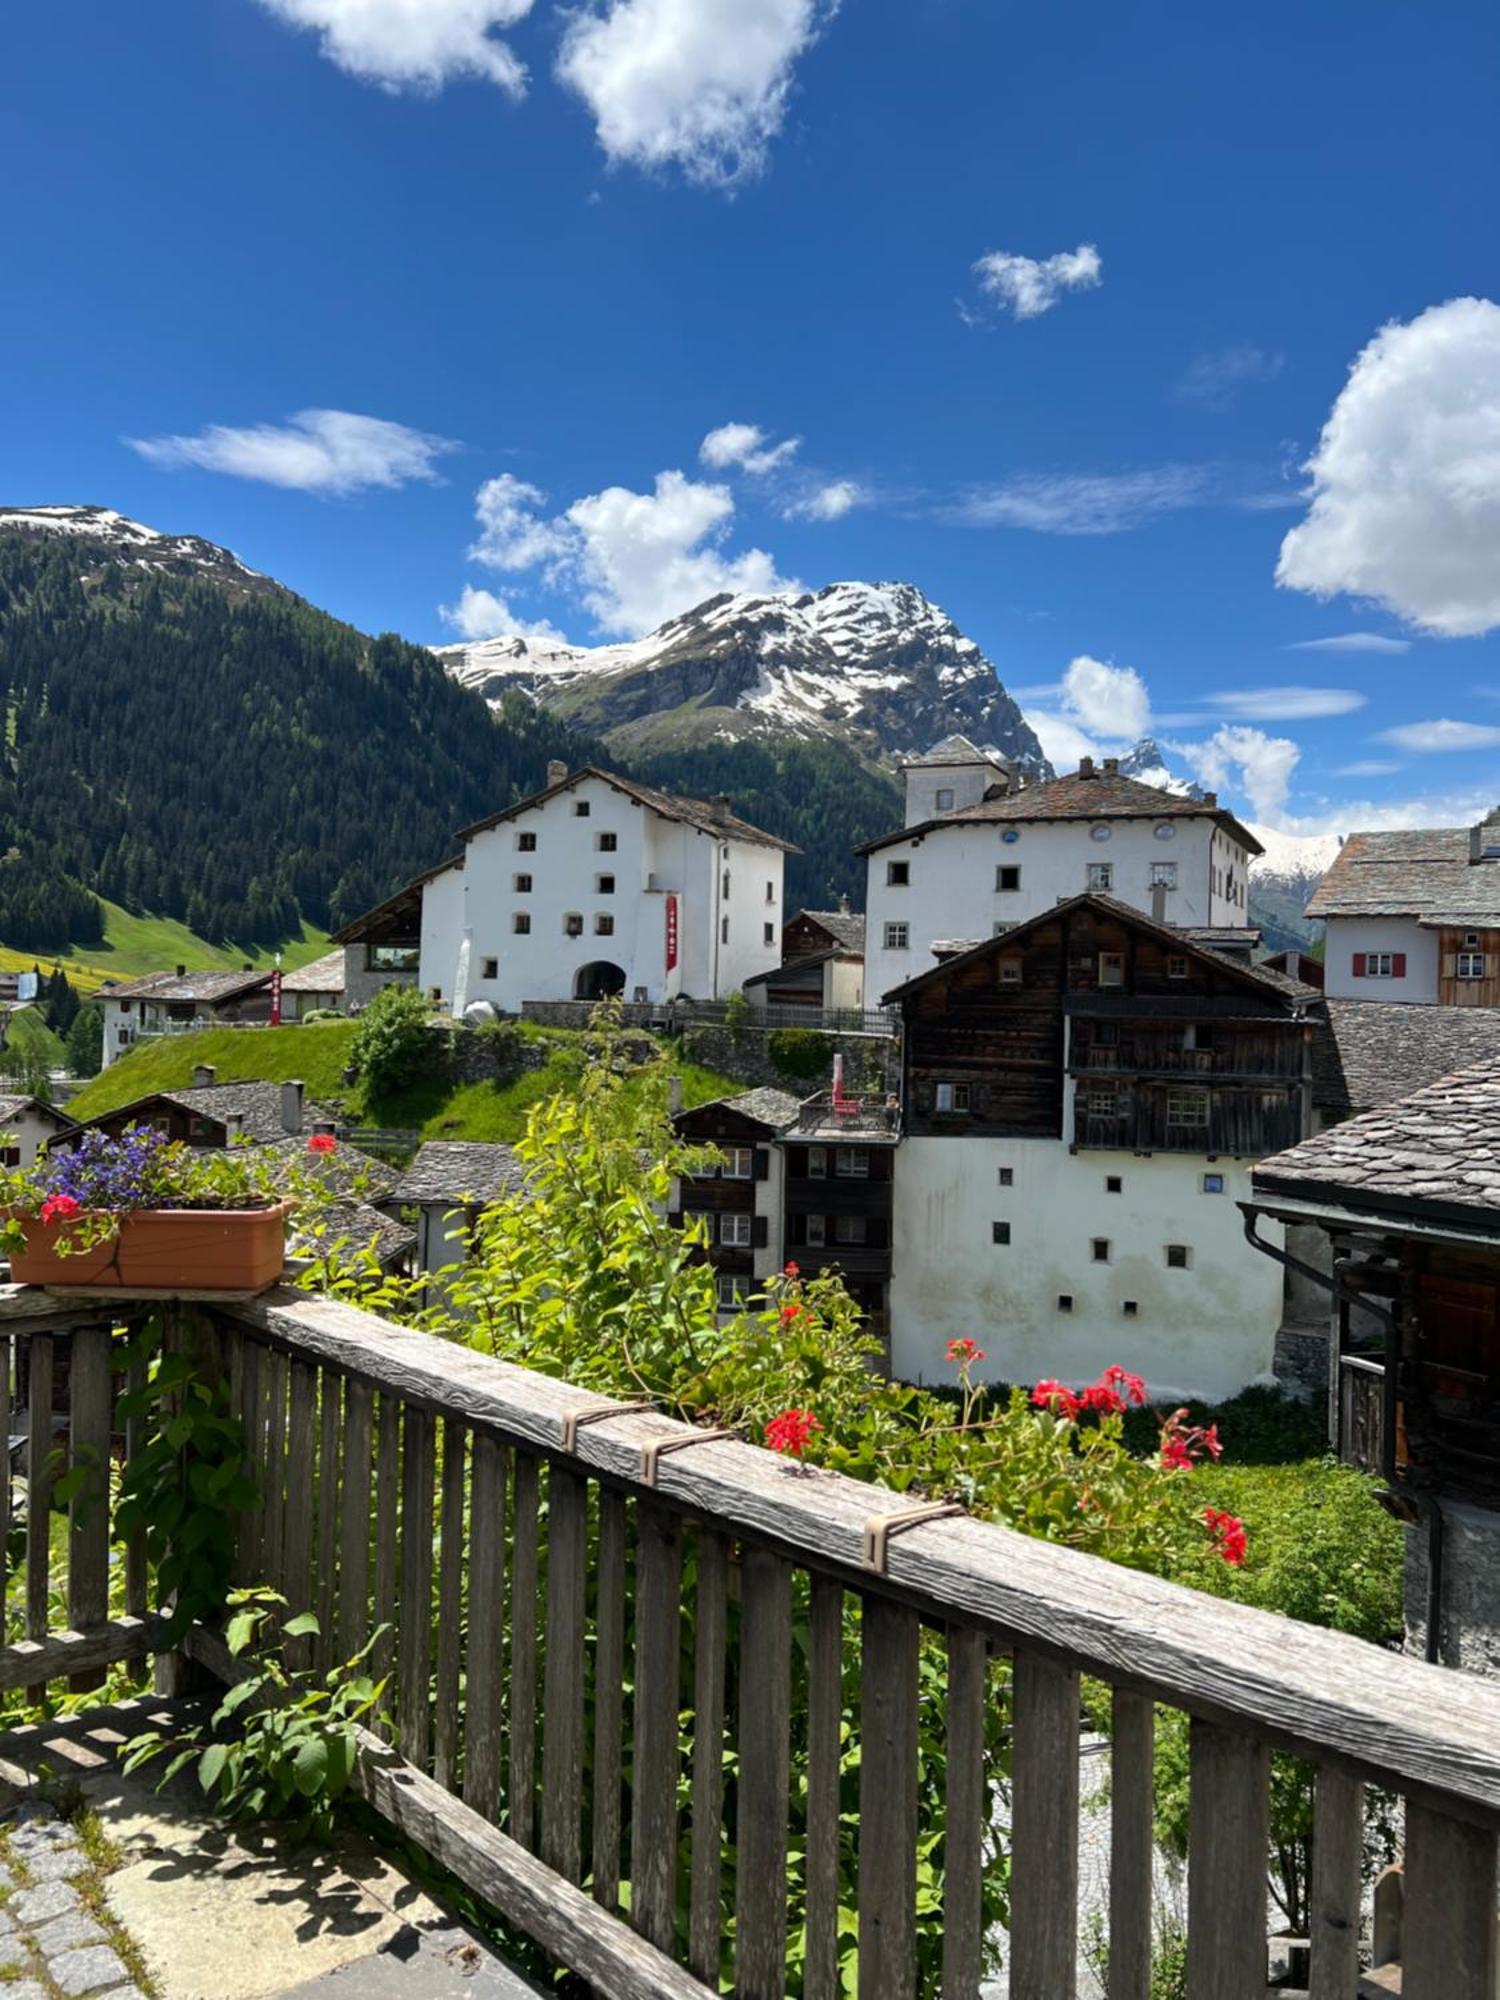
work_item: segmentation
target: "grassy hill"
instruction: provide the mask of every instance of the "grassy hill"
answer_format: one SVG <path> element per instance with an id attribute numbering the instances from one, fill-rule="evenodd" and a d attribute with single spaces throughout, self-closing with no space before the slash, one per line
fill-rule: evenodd
<path id="1" fill-rule="evenodd" d="M 580 1035 L 523 1027 L 523 1032 L 549 1046 L 547 1066 L 508 1082 L 455 1085 L 440 1075 L 373 1099 L 342 1081 L 357 1025 L 349 1021 L 262 1029 L 213 1029 L 151 1041 L 130 1051 L 70 1101 L 69 1113 L 82 1120 L 100 1116 L 159 1090 L 190 1087 L 195 1065 L 212 1064 L 219 1082 L 301 1079 L 312 1097 L 341 1105 L 353 1122 L 418 1131 L 421 1137 L 510 1143 L 522 1135 L 531 1105 L 571 1085 L 582 1059 Z M 679 1060 L 674 1047 L 666 1045 L 667 1058 L 682 1076 L 685 1104 L 694 1105 L 745 1087 L 733 1079 Z"/>
<path id="2" fill-rule="evenodd" d="M 19 1061 L 27 1065 L 40 1064 L 49 1069 L 66 1067 L 66 1051 L 62 1042 L 47 1026 L 43 1014 L 28 1006 L 12 1015 L 6 1028 L 5 1047 L 0 1061 Z"/>
<path id="3" fill-rule="evenodd" d="M 184 964 L 195 970 L 235 970 L 248 963 L 258 969 L 272 965 L 275 954 L 263 948 L 211 945 L 171 918 L 138 915 L 105 900 L 106 930 L 103 944 L 71 947 L 60 954 L 41 954 L 0 945 L 0 971 L 26 971 L 37 965 L 45 974 L 60 967 L 78 992 L 94 993 L 105 980 L 130 978 Z M 283 947 L 283 966 L 291 971 L 323 955 L 329 948 L 327 933 L 303 923 L 300 936 Z"/>

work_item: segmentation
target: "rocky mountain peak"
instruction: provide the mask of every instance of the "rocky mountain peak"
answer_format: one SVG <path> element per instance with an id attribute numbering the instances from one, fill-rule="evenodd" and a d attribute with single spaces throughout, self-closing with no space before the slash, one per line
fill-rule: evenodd
<path id="1" fill-rule="evenodd" d="M 450 675 L 496 704 L 511 689 L 605 737 L 613 748 L 661 750 L 768 737 L 828 738 L 853 749 L 868 763 L 887 766 L 956 732 L 1018 763 L 1033 777 L 1051 775 L 1042 747 L 978 645 L 911 583 L 847 580 L 811 592 L 716 596 L 668 621 L 644 639 L 591 649 L 553 639 L 512 637 L 436 649 Z"/>
<path id="2" fill-rule="evenodd" d="M 288 595 L 282 586 L 248 567 L 228 549 L 196 536 L 170 534 L 148 526 L 110 508 L 93 505 L 46 505 L 30 507 L 0 507 L 0 532 L 12 531 L 34 536 L 65 536 L 82 543 L 100 545 L 103 560 L 116 562 L 125 567 L 183 577 L 199 577 L 242 590 Z"/>

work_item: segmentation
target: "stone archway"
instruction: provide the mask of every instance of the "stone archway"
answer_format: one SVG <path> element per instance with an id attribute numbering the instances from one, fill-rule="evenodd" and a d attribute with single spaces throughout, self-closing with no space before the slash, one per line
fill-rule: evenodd
<path id="1" fill-rule="evenodd" d="M 580 968 L 575 978 L 574 999 L 590 1002 L 623 994 L 626 984 L 626 974 L 622 968 L 610 961 L 593 961 Z"/>

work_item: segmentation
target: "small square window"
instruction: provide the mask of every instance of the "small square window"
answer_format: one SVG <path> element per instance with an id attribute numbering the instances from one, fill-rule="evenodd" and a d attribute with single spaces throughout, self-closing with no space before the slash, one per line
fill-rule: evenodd
<path id="1" fill-rule="evenodd" d="M 1121 1176 L 1112 1175 L 1106 1177 L 1106 1192 L 1112 1194 L 1120 1194 L 1123 1190 L 1123 1180 Z"/>
<path id="2" fill-rule="evenodd" d="M 1096 892 L 1109 892 L 1113 885 L 1113 863 L 1097 862 L 1087 865 L 1087 889 Z"/>
<path id="3" fill-rule="evenodd" d="M 1021 884 L 1021 870 L 1019 866 L 1003 865 L 996 868 L 996 892 L 1012 892 L 1019 891 Z"/>
<path id="4" fill-rule="evenodd" d="M 1101 987 L 1121 987 L 1124 981 L 1124 959 L 1122 953 L 1104 952 L 1099 955 L 1098 966 L 1098 982 Z"/>
<path id="5" fill-rule="evenodd" d="M 1087 1115 L 1092 1118 L 1103 1119 L 1114 1119 L 1119 1113 L 1119 1098 L 1115 1089 L 1095 1089 L 1088 1092 L 1086 1100 Z"/>
<path id="6" fill-rule="evenodd" d="M 524 831 L 517 834 L 517 850 L 521 852 L 532 853 L 537 850 L 537 834 L 533 831 Z"/>
<path id="7" fill-rule="evenodd" d="M 1197 1126 L 1207 1127 L 1209 1120 L 1209 1094 L 1205 1091 L 1170 1089 L 1167 1094 L 1167 1125 Z"/>
<path id="8" fill-rule="evenodd" d="M 840 1244 L 849 1245 L 864 1245 L 867 1240 L 867 1220 L 864 1216 L 850 1215 L 840 1215 L 835 1218 L 835 1241 Z"/>
<path id="9" fill-rule="evenodd" d="M 615 928 L 615 920 L 613 915 L 609 913 L 596 913 L 594 920 L 594 931 L 597 936 L 613 936 Z"/>
<path id="10" fill-rule="evenodd" d="M 570 937 L 581 937 L 584 932 L 584 920 L 581 913 L 565 913 L 563 920 L 563 927 L 566 935 Z"/>
<path id="11" fill-rule="evenodd" d="M 887 923 L 884 928 L 884 945 L 887 950 L 905 950 L 909 948 L 909 926 L 905 923 Z"/>
<path id="12" fill-rule="evenodd" d="M 992 1244 L 999 1246 L 1009 1245 L 1011 1241 L 1011 1222 L 998 1220 L 992 1222 Z"/>
<path id="13" fill-rule="evenodd" d="M 724 1247 L 747 1248 L 751 1246 L 752 1234 L 752 1218 L 749 1213 L 730 1212 L 721 1214 L 719 1240 Z"/>
<path id="14" fill-rule="evenodd" d="M 611 895 L 615 893 L 616 879 L 613 874 L 599 874 L 596 879 L 596 890 L 599 895 Z"/>
<path id="15" fill-rule="evenodd" d="M 810 1215 L 805 1218 L 805 1242 L 809 1247 L 824 1247 L 826 1243 L 826 1218 L 821 1215 Z"/>
<path id="16" fill-rule="evenodd" d="M 754 1168 L 754 1150 L 748 1147 L 726 1147 L 724 1151 L 724 1159 L 720 1170 L 722 1177 L 728 1179 L 749 1180 L 753 1178 Z"/>
<path id="17" fill-rule="evenodd" d="M 600 832 L 595 839 L 598 851 L 608 853 L 613 853 L 617 851 L 617 834 L 613 832 Z"/>
<path id="18" fill-rule="evenodd" d="M 1209 1195 L 1222 1195 L 1225 1191 L 1225 1176 L 1219 1173 L 1205 1173 L 1202 1177 L 1202 1193 Z"/>
<path id="19" fill-rule="evenodd" d="M 528 894 L 532 892 L 533 886 L 533 876 L 529 873 L 517 873 L 513 878 L 513 889 L 516 894 Z"/>
<path id="20" fill-rule="evenodd" d="M 835 1175 L 840 1178 L 868 1179 L 870 1170 L 870 1155 L 868 1149 L 840 1147 L 835 1150 Z"/>
<path id="21" fill-rule="evenodd" d="M 1138 1302 L 1134 1300 L 1124 1300 L 1122 1304 L 1122 1313 L 1124 1317 L 1133 1318 L 1138 1317 Z"/>
<path id="22" fill-rule="evenodd" d="M 588 817 L 591 813 L 591 803 L 587 800 L 577 800 L 574 804 L 573 811 L 575 817 Z"/>
<path id="23" fill-rule="evenodd" d="M 1171 979 L 1187 979 L 1189 971 L 1189 963 L 1187 957 L 1183 955 L 1170 955 L 1167 960 L 1167 976 Z"/>
<path id="24" fill-rule="evenodd" d="M 910 886 L 910 863 L 906 861 L 892 861 L 887 864 L 887 886 Z"/>
<path id="25" fill-rule="evenodd" d="M 1092 1261 L 1099 1263 L 1108 1263 L 1110 1259 L 1110 1241 L 1106 1239 L 1091 1239 L 1091 1251 Z"/>
<path id="26" fill-rule="evenodd" d="M 1178 866 L 1177 862 L 1158 862 L 1151 865 L 1150 886 L 1154 888 L 1159 887 L 1169 890 L 1175 890 L 1177 886 Z"/>
<path id="27" fill-rule="evenodd" d="M 1071 1313 L 1073 1309 L 1073 1296 L 1069 1294 L 1059 1294 L 1057 1301 L 1058 1311 L 1062 1313 Z"/>
<path id="28" fill-rule="evenodd" d="M 1190 1254 L 1188 1246 L 1180 1244 L 1168 1244 L 1165 1248 L 1166 1266 L 1171 1269 L 1188 1269 L 1190 1264 Z"/>
<path id="29" fill-rule="evenodd" d="M 827 1178 L 827 1149 L 820 1147 L 809 1148 L 807 1164 L 809 1178 Z"/>
<path id="30" fill-rule="evenodd" d="M 1003 1186 L 1012 1186 L 1014 1182 L 1014 1169 L 1009 1167 L 1001 1167 L 997 1170 L 998 1178 L 998 1185 Z"/>
<path id="31" fill-rule="evenodd" d="M 513 932 L 517 935 L 529 935 L 531 930 L 531 917 L 529 912 L 518 912 L 513 915 Z"/>
<path id="32" fill-rule="evenodd" d="M 492 981 L 498 978 L 499 960 L 495 957 L 484 957 L 481 963 L 481 978 Z"/>
<path id="33" fill-rule="evenodd" d="M 935 807 L 938 812 L 948 812 L 953 810 L 955 801 L 954 791 L 950 788 L 939 788 L 935 795 Z"/>
<path id="34" fill-rule="evenodd" d="M 1022 962 L 1019 958 L 1009 957 L 1000 960 L 1000 983 L 1006 985 L 1018 985 L 1022 983 Z"/>
<path id="35" fill-rule="evenodd" d="M 938 1082 L 935 1086 L 934 1109 L 939 1112 L 968 1112 L 971 1104 L 970 1086 L 964 1083 Z"/>

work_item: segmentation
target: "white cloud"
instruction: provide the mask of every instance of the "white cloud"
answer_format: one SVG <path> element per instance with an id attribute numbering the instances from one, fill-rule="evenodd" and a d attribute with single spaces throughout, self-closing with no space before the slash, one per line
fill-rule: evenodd
<path id="1" fill-rule="evenodd" d="M 601 146 L 610 160 L 652 169 L 676 165 L 696 181 L 725 187 L 762 170 L 771 141 L 781 129 L 792 88 L 793 66 L 834 11 L 832 0 L 607 0 L 574 16 L 564 36 L 557 73 L 590 106 Z"/>
<path id="2" fill-rule="evenodd" d="M 976 488 L 946 511 L 947 517 L 965 526 L 1011 526 L 1064 535 L 1106 535 L 1133 530 L 1157 515 L 1198 505 L 1208 495 L 1209 477 L 1202 467 L 1168 465 L 1133 473 L 1094 475 L 1022 475 L 992 486 Z"/>
<path id="3" fill-rule="evenodd" d="M 1223 724 L 1206 741 L 1169 746 L 1188 761 L 1202 785 L 1220 792 L 1234 787 L 1244 792 L 1255 818 L 1278 826 L 1284 817 L 1293 772 L 1300 759 L 1300 748 L 1292 739 L 1270 736 L 1258 729 L 1239 724 Z"/>
<path id="4" fill-rule="evenodd" d="M 733 497 L 725 485 L 693 481 L 676 469 L 659 473 L 649 494 L 615 486 L 579 499 L 550 519 L 538 512 L 546 497 L 536 488 L 506 473 L 480 487 L 475 504 L 482 532 L 470 551 L 471 559 L 508 572 L 540 568 L 553 588 L 570 589 L 606 633 L 639 636 L 711 597 L 724 593 L 762 593 L 791 587 L 767 552 L 754 548 L 732 555 L 724 547 L 735 513 Z"/>
<path id="5" fill-rule="evenodd" d="M 769 474 L 788 462 L 800 449 L 801 439 L 794 437 L 772 445 L 768 434 L 758 425 L 730 422 L 708 433 L 702 441 L 699 456 L 704 465 L 717 470 L 741 469 L 753 475 Z"/>
<path id="6" fill-rule="evenodd" d="M 1404 654 L 1410 650 L 1411 641 L 1368 632 L 1357 631 L 1291 644 L 1287 650 L 1306 650 L 1339 653 L 1368 653 L 1386 655 Z"/>
<path id="7" fill-rule="evenodd" d="M 475 512 L 482 532 L 469 551 L 470 559 L 501 571 L 519 572 L 552 562 L 566 555 L 571 543 L 563 525 L 541 519 L 535 510 L 545 504 L 546 495 L 536 487 L 508 473 L 485 482 L 477 491 Z"/>
<path id="8" fill-rule="evenodd" d="M 396 488 L 412 481 L 436 481 L 436 459 L 459 448 L 454 442 L 393 422 L 343 411 L 318 409 L 298 413 L 284 424 L 247 427 L 212 426 L 197 435 L 125 440 L 147 461 L 163 469 L 199 468 L 318 494 L 343 496 L 370 487 Z"/>
<path id="9" fill-rule="evenodd" d="M 439 607 L 442 619 L 468 641 L 479 641 L 505 636 L 547 639 L 566 645 L 566 636 L 546 620 L 526 621 L 513 611 L 506 600 L 489 591 L 465 584 L 457 605 Z"/>
<path id="10" fill-rule="evenodd" d="M 989 252 L 977 260 L 973 267 L 982 292 L 1002 309 L 1009 309 L 1017 319 L 1032 319 L 1052 309 L 1064 292 L 1093 288 L 1101 283 L 1102 263 L 1096 247 L 1082 243 L 1077 249 L 1039 260 L 1011 253 Z"/>
<path id="11" fill-rule="evenodd" d="M 1211 707 L 1222 709 L 1241 719 L 1260 721 L 1297 721 L 1340 716 L 1354 712 L 1366 704 L 1367 696 L 1356 690 L 1291 685 L 1214 693 L 1205 698 Z"/>
<path id="12" fill-rule="evenodd" d="M 525 87 L 525 70 L 508 46 L 495 38 L 495 30 L 512 26 L 529 14 L 534 0 L 260 0 L 271 13 L 292 25 L 319 32 L 321 54 L 349 74 L 392 90 L 407 88 L 435 90 L 451 79 L 470 76 L 486 80 L 519 97 Z"/>
<path id="13" fill-rule="evenodd" d="M 860 483 L 851 479 L 836 479 L 814 487 L 797 499 L 788 503 L 783 510 L 785 518 L 829 522 L 839 520 L 856 508 L 868 502 L 870 494 Z"/>
<path id="14" fill-rule="evenodd" d="M 1377 601 L 1421 629 L 1449 636 L 1477 635 L 1500 625 L 1500 306 L 1480 298 L 1461 298 L 1429 309 L 1407 324 L 1390 323 L 1362 350 L 1332 410 L 1308 467 L 1314 492 L 1308 516 L 1283 541 L 1276 576 L 1278 584 L 1325 598 L 1344 593 Z"/>
<path id="15" fill-rule="evenodd" d="M 1380 732 L 1378 739 L 1404 751 L 1422 753 L 1441 753 L 1500 748 L 1500 727 L 1448 719 L 1438 719 L 1401 725 Z"/>
<path id="16" fill-rule="evenodd" d="M 1075 769 L 1082 757 L 1098 755 L 1100 747 L 1095 739 L 1068 717 L 1058 712 L 1026 708 L 1023 712 L 1025 720 L 1037 737 L 1048 760 L 1056 770 L 1063 772 Z"/>
<path id="17" fill-rule="evenodd" d="M 1063 676 L 1063 708 L 1079 725 L 1092 734 L 1115 741 L 1133 743 L 1146 733 L 1150 723 L 1150 698 L 1145 681 L 1134 668 L 1116 666 L 1083 654 L 1071 661 Z"/>
<path id="18" fill-rule="evenodd" d="M 1232 345 L 1216 352 L 1197 356 L 1173 390 L 1177 399 L 1216 411 L 1228 410 L 1240 388 L 1276 379 L 1284 364 L 1284 355 L 1246 342 Z"/>
<path id="19" fill-rule="evenodd" d="M 1403 768 L 1399 763 L 1374 759 L 1359 759 L 1336 769 L 1335 775 L 1342 777 L 1361 777 L 1391 775 Z"/>

